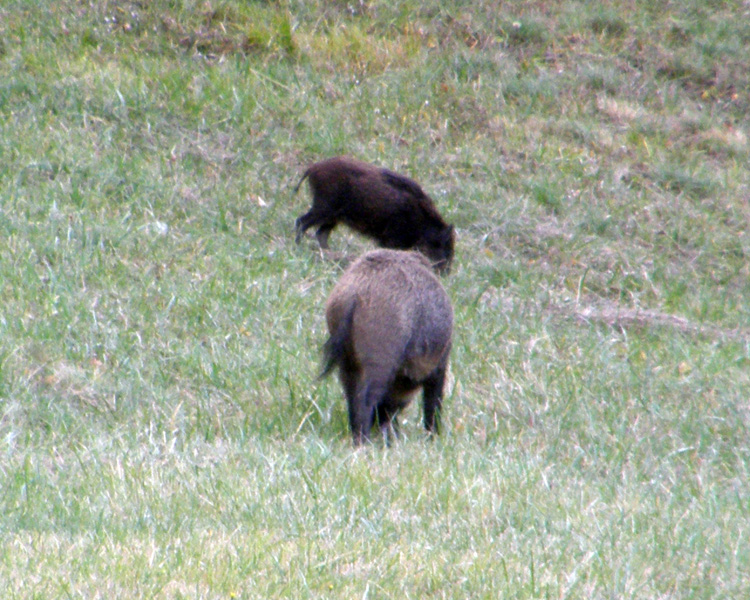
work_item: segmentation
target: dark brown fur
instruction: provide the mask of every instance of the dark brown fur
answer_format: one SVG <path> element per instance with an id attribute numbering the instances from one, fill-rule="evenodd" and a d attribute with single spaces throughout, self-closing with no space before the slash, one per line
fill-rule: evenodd
<path id="1" fill-rule="evenodd" d="M 305 231 L 311 227 L 317 227 L 316 236 L 321 247 L 328 248 L 328 235 L 338 223 L 343 223 L 378 242 L 381 247 L 400 249 L 417 249 L 428 257 L 438 271 L 448 271 L 453 258 L 455 233 L 453 227 L 445 223 L 432 202 L 417 183 L 407 177 L 373 165 L 345 157 L 336 157 L 313 164 L 306 170 L 296 188 L 295 193 L 307 177 L 312 192 L 313 200 L 311 209 L 296 220 L 296 242 L 299 243 Z"/>
<path id="2" fill-rule="evenodd" d="M 326 305 L 326 319 L 330 336 L 324 347 L 324 376 L 337 366 L 348 405 L 350 427 L 356 446 L 370 439 L 370 430 L 377 420 L 384 435 L 397 434 L 397 413 L 411 401 L 412 395 L 421 387 L 423 391 L 424 426 L 430 432 L 438 433 L 444 383 L 452 338 L 453 311 L 448 297 L 425 257 L 418 253 L 392 250 L 374 250 L 362 256 L 347 269 L 331 292 Z"/>

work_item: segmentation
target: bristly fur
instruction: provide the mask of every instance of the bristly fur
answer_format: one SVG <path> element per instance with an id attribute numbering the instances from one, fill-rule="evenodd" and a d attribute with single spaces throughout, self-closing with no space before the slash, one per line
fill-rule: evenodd
<path id="1" fill-rule="evenodd" d="M 348 267 L 330 294 L 326 304 L 326 320 L 330 337 L 324 345 L 321 378 L 337 367 L 348 405 L 350 425 L 355 445 L 370 439 L 370 430 L 376 422 L 386 437 L 397 433 L 397 417 L 401 409 L 407 405 L 416 391 L 422 387 L 425 428 L 432 433 L 438 433 L 444 384 L 452 337 L 453 313 L 449 298 L 426 257 L 416 252 L 382 249 L 367 253 Z"/>
<path id="2" fill-rule="evenodd" d="M 416 199 L 420 207 L 428 217 L 436 222 L 442 224 L 445 228 L 447 226 L 442 217 L 437 210 L 432 200 L 416 182 L 407 177 L 384 168 L 380 170 L 384 179 L 390 183 L 393 187 L 402 189 Z"/>
<path id="3" fill-rule="evenodd" d="M 336 367 L 342 364 L 346 355 L 347 347 L 350 343 L 351 332 L 355 308 L 357 303 L 356 298 L 351 301 L 349 306 L 345 311 L 345 316 L 338 324 L 337 328 L 330 336 L 323 347 L 323 364 L 318 379 L 326 377 Z"/>
<path id="4" fill-rule="evenodd" d="M 397 249 L 417 249 L 431 260 L 435 269 L 441 272 L 448 272 L 454 255 L 455 233 L 453 227 L 445 223 L 431 199 L 416 182 L 403 175 L 346 157 L 335 157 L 314 164 L 307 168 L 294 189 L 295 194 L 306 179 L 312 193 L 312 207 L 295 221 L 295 240 L 298 244 L 308 228 L 315 227 L 317 239 L 321 248 L 328 249 L 328 238 L 332 230 L 341 222 L 356 231 L 373 239 L 382 247 Z"/>

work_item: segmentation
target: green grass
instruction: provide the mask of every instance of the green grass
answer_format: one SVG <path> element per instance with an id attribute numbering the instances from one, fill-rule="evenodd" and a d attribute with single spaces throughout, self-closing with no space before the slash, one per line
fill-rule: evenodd
<path id="1" fill-rule="evenodd" d="M 0 593 L 9 598 L 746 598 L 750 590 L 750 374 L 750 223 L 748 9 L 744 2 L 415 2 L 64 1 L 49 3 L 10 0 L 0 8 Z M 444 282 L 456 309 L 456 331 L 442 437 L 425 441 L 416 405 L 407 411 L 403 440 L 389 448 L 351 449 L 343 396 L 336 380 L 316 381 L 325 329 L 322 307 L 345 262 L 373 245 L 341 228 L 330 237 L 334 255 L 321 256 L 312 237 L 295 246 L 292 225 L 310 199 L 291 193 L 307 163 L 342 152 L 404 172 L 421 183 L 459 233 L 455 267 Z"/>

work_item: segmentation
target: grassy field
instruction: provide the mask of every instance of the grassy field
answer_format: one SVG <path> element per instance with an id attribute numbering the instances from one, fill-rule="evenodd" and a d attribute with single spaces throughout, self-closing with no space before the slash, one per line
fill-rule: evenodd
<path id="1" fill-rule="evenodd" d="M 0 595 L 4 598 L 587 598 L 750 598 L 750 81 L 750 4 L 739 0 L 395 1 L 4 0 L 0 7 Z M 322 256 L 312 236 L 294 245 L 293 220 L 310 206 L 308 193 L 291 193 L 306 164 L 344 153 L 403 172 L 420 182 L 459 233 L 454 270 L 443 281 L 455 305 L 456 327 L 442 437 L 429 444 L 420 430 L 418 404 L 406 411 L 402 442 L 353 451 L 341 391 L 336 380 L 316 381 L 324 332 L 323 303 L 346 262 L 373 245 L 340 227 L 331 236 L 332 253 Z"/>

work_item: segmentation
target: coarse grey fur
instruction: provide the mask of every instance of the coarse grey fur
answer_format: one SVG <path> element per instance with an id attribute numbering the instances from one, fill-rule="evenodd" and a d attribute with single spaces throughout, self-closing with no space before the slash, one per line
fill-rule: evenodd
<path id="1" fill-rule="evenodd" d="M 397 249 L 417 249 L 428 257 L 439 272 L 449 271 L 454 252 L 455 233 L 453 227 L 445 223 L 431 200 L 418 184 L 407 177 L 379 167 L 347 157 L 335 157 L 315 163 L 308 168 L 295 188 L 295 194 L 304 180 L 308 179 L 313 198 L 312 207 L 295 221 L 297 244 L 309 227 L 317 227 L 316 237 L 321 247 L 327 250 L 329 233 L 340 222 L 375 240 L 383 247 Z"/>
<path id="2" fill-rule="evenodd" d="M 422 387 L 424 425 L 427 431 L 438 433 L 445 377 L 452 342 L 453 310 L 448 296 L 425 257 L 415 252 L 391 250 L 374 250 L 363 255 L 346 270 L 333 289 L 326 303 L 326 320 L 330 336 L 324 347 L 324 364 L 321 377 L 337 367 L 348 405 L 350 426 L 355 446 L 370 440 L 370 431 L 376 420 L 384 436 L 398 433 L 397 413 L 410 402 L 415 391 Z"/>

